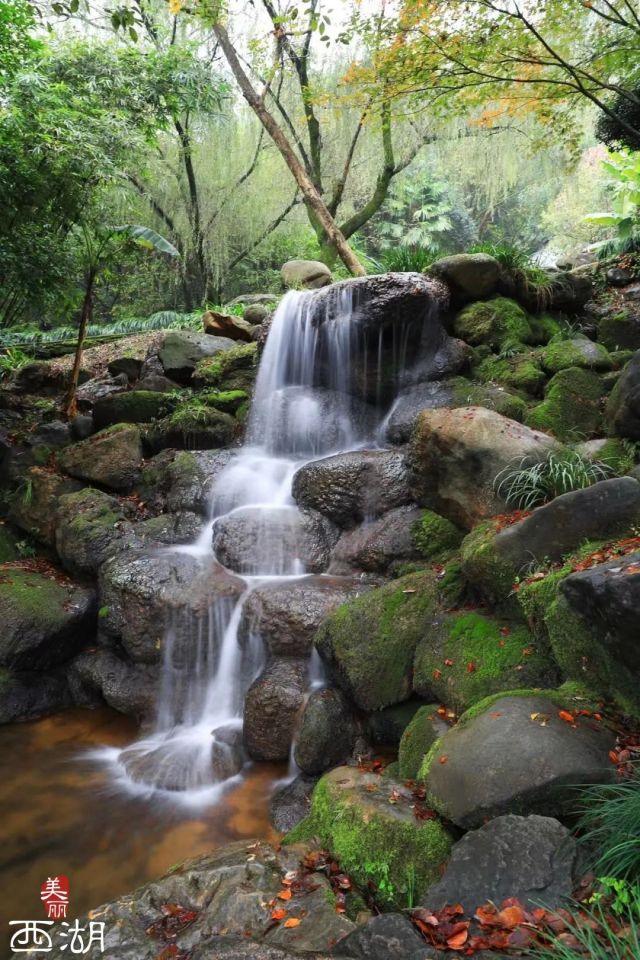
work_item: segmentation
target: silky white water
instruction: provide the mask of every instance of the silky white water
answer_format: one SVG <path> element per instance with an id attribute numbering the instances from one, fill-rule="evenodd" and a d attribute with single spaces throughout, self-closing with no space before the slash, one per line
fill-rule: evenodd
<path id="1" fill-rule="evenodd" d="M 348 286 L 337 287 L 333 297 L 324 297 L 332 312 L 319 318 L 313 293 L 287 293 L 276 312 L 259 368 L 245 443 L 218 477 L 211 499 L 211 519 L 194 545 L 176 549 L 211 563 L 213 532 L 224 517 L 250 515 L 258 530 L 249 564 L 241 573 L 247 589 L 238 601 L 223 597 L 214 602 L 206 615 L 188 624 L 189 647 L 175 642 L 175 624 L 167 623 L 155 726 L 150 734 L 122 751 L 110 751 L 118 783 L 136 792 L 159 791 L 189 803 L 209 802 L 238 778 L 243 762 L 241 739 L 243 702 L 246 691 L 264 665 L 266 657 L 258 637 L 242 642 L 239 636 L 243 607 L 251 590 L 263 582 L 299 579 L 306 571 L 292 536 L 299 515 L 291 494 L 292 477 L 303 464 L 334 453 L 375 445 L 375 436 L 385 412 L 354 398 L 351 379 L 354 346 L 363 353 L 362 334 L 351 322 L 351 293 Z M 310 666 L 309 690 L 321 683 L 322 669 L 316 654 Z M 381 362 L 382 348 L 380 340 L 365 349 L 376 359 L 369 365 L 374 372 Z M 400 370 L 406 362 L 406 340 L 400 337 L 396 359 Z"/>

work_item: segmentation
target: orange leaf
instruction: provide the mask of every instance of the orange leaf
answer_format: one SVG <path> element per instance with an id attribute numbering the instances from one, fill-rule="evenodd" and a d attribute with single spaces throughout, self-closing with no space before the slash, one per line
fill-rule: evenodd
<path id="1" fill-rule="evenodd" d="M 618 756 L 618 755 L 614 750 L 610 750 L 612 751 L 609 751 L 608 756 L 612 763 L 613 763 L 617 765 L 619 761 Z"/>
<path id="2" fill-rule="evenodd" d="M 568 723 L 574 723 L 575 719 L 574 715 L 565 710 L 560 710 L 558 716 L 564 721 Z"/>
<path id="3" fill-rule="evenodd" d="M 454 665 L 454 661 L 452 659 L 448 658 L 446 660 L 445 658 L 444 664 L 445 666 L 450 667 Z"/>
<path id="4" fill-rule="evenodd" d="M 512 929 L 524 921 L 525 917 L 524 912 L 521 907 L 513 905 L 501 910 L 498 915 L 498 918 L 502 926 L 508 929 Z"/>
<path id="5" fill-rule="evenodd" d="M 468 930 L 464 929 L 447 939 L 447 946 L 453 950 L 459 950 L 464 946 L 468 938 Z"/>
<path id="6" fill-rule="evenodd" d="M 467 665 L 467 673 L 472 673 L 476 672 L 476 666 L 473 662 L 469 662 Z"/>
<path id="7" fill-rule="evenodd" d="M 280 900 L 287 901 L 291 899 L 292 893 L 290 889 L 283 889 L 277 895 Z"/>
<path id="8" fill-rule="evenodd" d="M 281 908 L 274 910 L 271 914 L 271 919 L 278 921 L 282 920 L 287 914 L 287 910 Z"/>
<path id="9" fill-rule="evenodd" d="M 301 920 L 296 918 L 289 918 L 284 924 L 284 928 L 295 928 L 301 924 Z"/>
<path id="10" fill-rule="evenodd" d="M 445 755 L 443 755 L 439 757 L 439 763 L 443 765 L 447 763 L 449 758 Z"/>
<path id="11" fill-rule="evenodd" d="M 434 679 L 439 679 L 442 677 L 442 673 L 439 669 L 435 669 L 432 671 L 432 675 Z"/>

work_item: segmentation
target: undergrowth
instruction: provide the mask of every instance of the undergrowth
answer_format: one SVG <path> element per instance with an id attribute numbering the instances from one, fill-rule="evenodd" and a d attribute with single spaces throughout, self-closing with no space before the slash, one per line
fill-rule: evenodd
<path id="1" fill-rule="evenodd" d="M 592 461 L 575 452 L 568 451 L 561 454 L 552 452 L 543 460 L 532 464 L 526 457 L 502 470 L 495 478 L 494 487 L 498 496 L 514 509 L 527 510 L 550 501 L 560 495 L 588 487 L 600 481 L 608 479 L 614 475 L 614 469 L 602 461 Z"/>

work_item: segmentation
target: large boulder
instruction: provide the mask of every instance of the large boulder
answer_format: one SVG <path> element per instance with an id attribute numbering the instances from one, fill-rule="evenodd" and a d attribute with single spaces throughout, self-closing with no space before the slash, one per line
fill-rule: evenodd
<path id="1" fill-rule="evenodd" d="M 575 809 L 575 788 L 581 785 L 613 782 L 616 772 L 608 755 L 615 743 L 615 736 L 602 722 L 590 717 L 580 717 L 570 722 L 571 712 L 559 709 L 558 701 L 542 693 L 524 693 L 491 699 L 476 706 L 437 742 L 425 759 L 420 773 L 427 781 L 429 801 L 439 813 L 466 830 L 481 826 L 487 819 L 510 813 L 561 816 Z"/>
<path id="2" fill-rule="evenodd" d="M 469 407 L 452 410 L 426 410 L 421 413 L 416 423 L 408 457 L 412 491 L 418 503 L 435 510 L 462 527 L 470 528 L 481 519 L 505 511 L 506 505 L 496 491 L 495 478 L 510 463 L 527 459 L 534 463 L 544 459 L 550 451 L 558 449 L 558 444 L 550 437 L 482 407 Z"/>
<path id="3" fill-rule="evenodd" d="M 578 439 L 588 439 L 602 435 L 603 429 L 603 399 L 606 393 L 606 386 L 601 376 L 592 371 L 576 367 L 570 367 L 559 372 L 549 381 L 545 389 L 544 400 L 530 410 L 525 419 L 525 423 L 534 429 L 547 431 L 563 441 L 574 441 Z"/>
<path id="4" fill-rule="evenodd" d="M 97 402 L 112 395 L 120 394 L 128 388 L 128 378 L 125 372 L 114 376 L 108 375 L 91 379 L 82 384 L 77 390 L 76 397 L 78 409 L 83 413 L 89 412 Z"/>
<path id="5" fill-rule="evenodd" d="M 195 399 L 180 406 L 170 415 L 152 425 L 146 433 L 146 445 L 153 454 L 166 448 L 197 450 L 213 450 L 229 446 L 235 439 L 239 431 L 239 424 L 231 415 L 199 399 Z"/>
<path id="6" fill-rule="evenodd" d="M 640 648 L 637 641 L 637 626 L 640 607 L 640 552 L 632 554 L 571 574 L 560 583 L 557 598 L 546 608 L 544 618 L 556 660 L 566 675 L 588 685 L 602 695 L 617 701 L 631 714 L 640 717 Z"/>
<path id="7" fill-rule="evenodd" d="M 24 568 L 19 564 L 3 564 L 0 568 L 0 606 L 3 612 L 3 628 L 0 643 L 0 666 L 24 670 L 43 670 L 63 663 L 75 654 L 83 642 L 90 638 L 95 627 L 96 608 L 94 591 L 73 583 L 58 571 L 51 570 L 50 576 Z"/>
<path id="8" fill-rule="evenodd" d="M 293 496 L 300 507 L 317 510 L 341 527 L 352 527 L 363 520 L 378 517 L 394 508 L 410 502 L 411 498 L 404 454 L 402 452 L 378 450 L 374 451 L 356 451 L 337 455 L 312 462 L 298 470 L 293 479 L 292 490 Z"/>
<path id="9" fill-rule="evenodd" d="M 211 336 L 190 331 L 171 331 L 165 335 L 158 352 L 158 356 L 164 372 L 167 377 L 181 384 L 189 384 L 199 362 L 205 358 L 210 358 L 235 347 L 235 341 L 224 337 Z"/>
<path id="10" fill-rule="evenodd" d="M 313 692 L 305 704 L 299 728 L 296 733 L 294 745 L 294 757 L 297 765 L 304 774 L 317 775 L 349 759 L 352 753 L 358 731 L 355 719 L 346 699 L 340 691 L 327 688 Z"/>
<path id="11" fill-rule="evenodd" d="M 251 342 L 253 329 L 250 323 L 239 317 L 210 310 L 205 313 L 202 318 L 204 331 L 208 335 L 230 339 L 234 341 Z"/>
<path id="12" fill-rule="evenodd" d="M 299 511 L 293 507 L 272 508 L 244 507 L 216 520 L 213 531 L 213 547 L 221 563 L 238 573 L 248 575 L 279 575 L 299 573 L 321 573 L 329 567 L 330 552 L 338 537 L 338 531 L 324 516 L 312 510 Z"/>
<path id="13" fill-rule="evenodd" d="M 620 378 L 613 390 L 609 399 L 606 411 L 606 417 L 609 427 L 616 435 L 634 440 L 640 440 L 640 351 L 638 351 L 624 369 Z"/>
<path id="14" fill-rule="evenodd" d="M 136 390 L 109 395 L 97 401 L 93 408 L 93 421 L 97 430 L 119 423 L 144 423 L 164 417 L 178 405 L 178 398 L 160 392 L 147 390 Z"/>
<path id="15" fill-rule="evenodd" d="M 210 357 L 199 360 L 193 379 L 195 387 L 213 387 L 227 391 L 240 390 L 251 391 L 257 372 L 257 343 L 238 343 L 230 341 L 231 347 Z M 216 338 L 207 338 L 212 340 Z"/>
<path id="16" fill-rule="evenodd" d="M 174 643 L 192 644 L 193 632 L 197 625 L 208 623 L 210 605 L 219 598 L 226 598 L 231 606 L 244 590 L 243 582 L 227 573 L 211 558 L 199 558 L 183 553 L 161 553 L 153 555 L 141 553 L 118 556 L 107 561 L 100 569 L 100 602 L 104 611 L 100 626 L 106 634 L 120 642 L 133 661 L 141 663 L 158 663 L 161 659 L 169 619 L 173 614 Z"/>
<path id="17" fill-rule="evenodd" d="M 552 375 L 570 367 L 590 369 L 600 371 L 610 371 L 614 365 L 605 347 L 586 338 L 586 337 L 576 339 L 555 341 L 548 345 L 542 353 L 541 359 L 543 367 Z"/>
<path id="18" fill-rule="evenodd" d="M 431 910 L 438 911 L 448 904 L 461 904 L 466 914 L 474 914 L 478 907 L 489 902 L 500 905 L 506 898 L 515 898 L 527 909 L 532 910 L 541 905 L 551 910 L 567 905 L 573 894 L 577 871 L 577 852 L 576 843 L 567 828 L 556 819 L 534 815 L 527 816 L 505 815 L 495 819 L 476 830 L 470 831 L 454 845 L 443 878 L 426 891 L 421 903 Z"/>
<path id="19" fill-rule="evenodd" d="M 437 820 L 419 818 L 415 812 L 416 801 L 409 789 L 393 779 L 352 767 L 338 767 L 323 776 L 313 792 L 311 814 L 288 835 L 288 842 L 315 836 L 338 859 L 341 869 L 365 889 L 370 882 L 377 886 L 378 900 L 388 908 L 398 908 L 407 902 L 409 886 L 413 886 L 413 895 L 420 896 L 439 875 L 439 868 L 448 855 L 451 842 L 449 835 Z M 408 863 L 415 867 L 412 879 L 407 870 Z"/>
<path id="20" fill-rule="evenodd" d="M 67 447 L 56 455 L 61 469 L 71 476 L 84 481 L 106 487 L 117 492 L 129 493 L 139 478 L 143 455 L 140 429 L 136 425 L 118 424 L 97 433 L 85 440 Z"/>
<path id="21" fill-rule="evenodd" d="M 69 685 L 76 703 L 83 705 L 87 702 L 91 703 L 96 695 L 109 706 L 121 713 L 132 716 L 141 721 L 148 721 L 153 718 L 159 683 L 159 668 L 155 665 L 130 663 L 124 660 L 113 651 L 102 646 L 81 652 L 69 665 L 68 674 Z"/>
<path id="22" fill-rule="evenodd" d="M 257 636 L 266 644 L 272 656 L 306 657 L 311 652 L 316 631 L 324 619 L 340 605 L 366 591 L 368 587 L 360 582 L 349 578 L 318 576 L 312 576 L 292 582 L 263 584 L 251 591 L 243 607 L 243 618 L 239 633 L 244 638 L 253 635 Z"/>
<path id="23" fill-rule="evenodd" d="M 219 478 L 233 457 L 231 450 L 198 451 L 181 451 L 165 450 L 145 462 L 136 492 L 150 508 L 158 511 L 167 510 L 171 512 L 187 511 L 209 518 L 211 511 L 213 490 Z"/>
<path id="24" fill-rule="evenodd" d="M 46 673 L 27 671 L 2 671 L 0 682 L 0 725 L 30 720 L 58 713 L 74 705 L 74 701 L 66 675 L 67 670 L 66 665 L 54 671 L 48 669 Z"/>
<path id="25" fill-rule="evenodd" d="M 23 530 L 36 540 L 49 546 L 53 546 L 55 541 L 59 502 L 63 496 L 80 490 L 81 486 L 77 481 L 63 477 L 52 471 L 38 467 L 31 467 L 21 479 L 15 493 L 11 499 L 9 510 L 9 518 L 13 524 Z"/>
<path id="26" fill-rule="evenodd" d="M 418 508 L 411 505 L 405 505 L 389 511 L 379 519 L 364 523 L 353 530 L 344 531 L 333 551 L 330 572 L 336 574 L 348 574 L 359 571 L 371 573 L 384 573 L 397 565 L 419 560 L 421 555 L 413 536 L 415 523 L 419 521 L 422 511 Z"/>
<path id="27" fill-rule="evenodd" d="M 293 289 L 305 288 L 310 289 L 317 289 L 332 284 L 332 276 L 329 267 L 320 261 L 294 259 L 287 262 L 281 267 L 281 275 L 284 286 Z"/>
<path id="28" fill-rule="evenodd" d="M 248 690 L 245 698 L 243 732 L 246 749 L 252 758 L 258 760 L 285 760 L 289 757 L 298 713 L 303 704 L 308 684 L 308 663 L 305 659 L 275 658 L 265 669 Z"/>
<path id="29" fill-rule="evenodd" d="M 447 731 L 448 727 L 446 720 L 438 712 L 439 708 L 437 704 L 420 706 L 404 730 L 400 739 L 398 751 L 398 769 L 399 777 L 404 780 L 416 780 L 425 756 L 440 737 Z"/>
<path id="30" fill-rule="evenodd" d="M 118 499 L 98 490 L 86 488 L 76 493 L 66 494 L 59 498 L 56 529 L 56 550 L 66 570 L 78 575 L 94 575 L 105 560 L 109 559 L 133 544 L 135 540 L 133 526 L 127 519 L 122 505 Z"/>
<path id="31" fill-rule="evenodd" d="M 431 960 L 432 954 L 428 950 L 425 940 L 411 922 L 407 915 L 393 912 L 380 914 L 359 927 L 337 944 L 333 951 L 335 958 L 346 957 L 356 960 Z"/>
<path id="32" fill-rule="evenodd" d="M 492 296 L 497 290 L 501 274 L 501 268 L 499 262 L 490 255 L 483 253 L 457 254 L 436 260 L 429 268 L 429 273 L 445 281 L 456 295 L 463 300 L 480 300 Z"/>
<path id="33" fill-rule="evenodd" d="M 437 587 L 432 572 L 406 576 L 344 604 L 331 614 L 323 623 L 316 637 L 316 647 L 332 679 L 361 710 L 372 711 L 407 700 L 412 691 L 413 661 L 416 648 L 432 621 L 437 604 Z"/>
<path id="34" fill-rule="evenodd" d="M 519 304 L 502 296 L 485 302 L 475 302 L 464 308 L 454 319 L 454 331 L 457 336 L 473 346 L 485 345 L 496 351 L 521 347 L 535 342 L 536 336 L 529 317 Z"/>

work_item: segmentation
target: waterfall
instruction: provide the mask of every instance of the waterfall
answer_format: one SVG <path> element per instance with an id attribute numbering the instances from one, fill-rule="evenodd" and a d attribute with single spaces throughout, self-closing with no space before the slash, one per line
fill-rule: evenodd
<path id="1" fill-rule="evenodd" d="M 166 631 L 156 723 L 150 734 L 118 753 L 115 760 L 120 780 L 131 789 L 172 791 L 188 798 L 209 798 L 235 781 L 245 761 L 242 749 L 242 712 L 245 693 L 264 665 L 265 655 L 259 642 L 239 640 L 243 606 L 251 590 L 265 581 L 300 579 L 308 569 L 298 544 L 301 516 L 291 496 L 292 477 L 303 464 L 330 454 L 375 445 L 376 432 L 385 413 L 382 396 L 389 393 L 388 381 L 406 367 L 408 346 L 407 325 L 395 324 L 384 350 L 381 330 L 373 336 L 353 320 L 356 308 L 351 284 L 345 283 L 318 293 L 288 292 L 275 313 L 258 372 L 245 444 L 220 474 L 212 494 L 210 522 L 195 545 L 180 549 L 211 560 L 212 549 L 220 561 L 223 547 L 218 533 L 224 527 L 251 531 L 250 550 L 235 571 L 244 579 L 245 591 L 238 601 L 220 597 L 203 616 L 176 612 Z M 310 664 L 309 688 L 316 687 L 321 672 L 316 655 Z M 188 635 L 188 645 L 175 639 Z"/>

